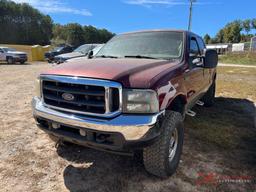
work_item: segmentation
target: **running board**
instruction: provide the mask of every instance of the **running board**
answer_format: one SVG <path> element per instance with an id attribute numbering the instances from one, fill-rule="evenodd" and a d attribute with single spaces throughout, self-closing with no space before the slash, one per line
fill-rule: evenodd
<path id="1" fill-rule="evenodd" d="M 205 105 L 203 104 L 205 103 L 199 100 L 195 103 L 198 105 L 201 106 Z"/>
<path id="2" fill-rule="evenodd" d="M 189 110 L 185 113 L 188 115 L 192 117 L 196 116 L 196 112 L 192 111 L 193 110 Z"/>

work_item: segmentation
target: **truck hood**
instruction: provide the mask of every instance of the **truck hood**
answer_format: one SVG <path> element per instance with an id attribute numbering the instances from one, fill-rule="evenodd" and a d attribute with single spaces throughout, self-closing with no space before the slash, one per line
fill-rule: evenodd
<path id="1" fill-rule="evenodd" d="M 6 53 L 13 54 L 26 54 L 28 53 L 17 51 L 9 51 Z"/>
<path id="2" fill-rule="evenodd" d="M 56 75 L 71 76 L 92 78 L 112 80 L 122 83 L 124 87 L 135 88 L 150 88 L 152 81 L 154 77 L 179 63 L 178 61 L 174 62 L 174 61 L 161 60 L 124 58 L 120 59 L 102 58 L 88 59 L 80 58 L 75 59 L 53 68 L 41 74 L 44 75 Z"/>
<path id="3" fill-rule="evenodd" d="M 85 55 L 79 52 L 70 52 L 72 53 L 67 53 L 56 56 L 60 58 L 61 57 L 62 58 L 69 59 L 77 57 L 85 56 Z"/>

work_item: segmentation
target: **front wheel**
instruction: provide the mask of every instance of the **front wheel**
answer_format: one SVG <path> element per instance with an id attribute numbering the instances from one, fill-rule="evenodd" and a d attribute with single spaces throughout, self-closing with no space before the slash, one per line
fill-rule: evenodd
<path id="1" fill-rule="evenodd" d="M 172 111 L 168 111 L 163 122 L 161 126 L 162 132 L 157 141 L 152 145 L 144 148 L 143 153 L 143 157 L 144 165 L 147 171 L 152 174 L 164 178 L 170 176 L 175 173 L 179 163 L 182 151 L 184 135 L 184 129 L 183 125 L 182 116 L 180 113 Z"/>
<path id="2" fill-rule="evenodd" d="M 7 59 L 7 63 L 10 64 L 14 64 L 14 59 L 12 57 L 8 57 Z"/>
<path id="3" fill-rule="evenodd" d="M 24 64 L 26 62 L 24 61 L 20 61 L 20 64 Z"/>

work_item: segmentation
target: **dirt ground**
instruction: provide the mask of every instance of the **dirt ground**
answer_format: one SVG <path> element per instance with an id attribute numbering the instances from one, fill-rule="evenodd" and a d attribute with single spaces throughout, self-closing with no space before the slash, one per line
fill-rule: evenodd
<path id="1" fill-rule="evenodd" d="M 185 121 L 185 138 L 182 159 L 176 174 L 168 179 L 162 180 L 150 175 L 145 171 L 140 159 L 110 154 L 74 145 L 62 146 L 55 147 L 54 143 L 48 139 L 47 135 L 36 127 L 31 111 L 31 99 L 34 94 L 34 81 L 39 72 L 50 67 L 49 64 L 15 65 L 0 64 L 0 191 L 132 191 L 221 191 L 256 191 L 255 179 L 256 175 L 256 140 L 255 117 L 256 87 L 256 69 L 220 67 L 218 78 L 218 92 L 215 106 L 210 109 L 202 107 L 196 107 L 197 116 L 193 118 L 187 117 Z"/>

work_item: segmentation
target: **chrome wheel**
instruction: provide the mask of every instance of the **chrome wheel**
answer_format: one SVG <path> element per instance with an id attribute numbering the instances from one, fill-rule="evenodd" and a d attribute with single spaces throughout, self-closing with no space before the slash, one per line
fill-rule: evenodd
<path id="1" fill-rule="evenodd" d="M 175 130 L 172 132 L 170 140 L 169 151 L 169 161 L 171 162 L 173 159 L 176 153 L 178 142 L 178 131 L 176 127 Z"/>

